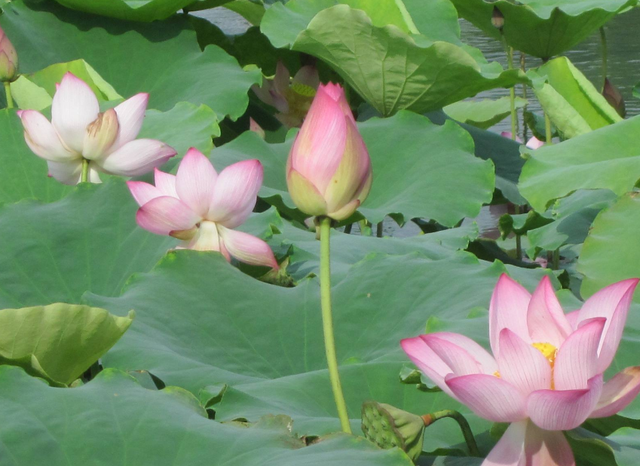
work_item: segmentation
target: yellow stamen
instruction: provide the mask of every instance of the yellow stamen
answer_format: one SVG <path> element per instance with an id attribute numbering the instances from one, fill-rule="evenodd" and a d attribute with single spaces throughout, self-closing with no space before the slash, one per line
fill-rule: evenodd
<path id="1" fill-rule="evenodd" d="M 552 369 L 553 369 L 557 352 L 557 348 L 549 343 L 533 343 L 532 346 L 539 350 L 543 355 L 550 363 Z"/>
<path id="2" fill-rule="evenodd" d="M 494 376 L 500 378 L 501 378 L 501 375 L 499 371 L 497 371 L 493 373 Z"/>

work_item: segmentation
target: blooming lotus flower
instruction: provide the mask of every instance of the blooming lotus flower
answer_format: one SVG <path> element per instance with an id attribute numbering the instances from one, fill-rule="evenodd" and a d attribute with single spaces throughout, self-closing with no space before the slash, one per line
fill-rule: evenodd
<path id="1" fill-rule="evenodd" d="M 291 80 L 289 71 L 282 62 L 278 61 L 275 76 L 271 79 L 263 78 L 263 84 L 259 87 L 255 85 L 251 87 L 258 98 L 279 111 L 275 116 L 282 124 L 289 128 L 300 126 L 309 109 L 319 83 L 319 78 L 317 70 L 314 66 L 308 65 L 301 68 Z"/>
<path id="2" fill-rule="evenodd" d="M 141 129 L 149 95 L 145 93 L 138 94 L 101 114 L 97 97 L 85 82 L 68 72 L 64 76 L 55 93 L 51 108 L 51 123 L 40 112 L 33 110 L 18 111 L 23 124 L 26 143 L 34 153 L 48 162 L 49 174 L 62 183 L 72 185 L 80 182 L 83 162 L 88 160 L 88 182 L 100 183 L 99 172 L 124 176 L 136 176 L 144 174 L 159 166 L 177 153 L 174 149 L 160 141 L 149 139 L 135 139 Z"/>
<path id="3" fill-rule="evenodd" d="M 249 234 L 233 230 L 244 222 L 254 209 L 263 177 L 263 169 L 259 160 L 245 160 L 229 166 L 218 174 L 209 160 L 195 148 L 191 148 L 181 162 L 175 176 L 155 169 L 155 186 L 144 182 L 131 181 L 127 183 L 132 195 L 141 207 L 137 212 L 136 219 L 139 226 L 155 234 L 169 235 L 183 240 L 183 249 L 220 251 L 229 262 L 232 256 L 241 261 L 249 264 L 269 266 L 278 270 L 278 265 L 270 248 L 264 241 Z"/>
<path id="4" fill-rule="evenodd" d="M 545 145 L 546 143 L 533 136 L 527 141 L 526 146 L 528 148 L 534 150 Z M 501 132 L 501 136 L 505 137 L 512 140 L 512 133 L 505 131 Z M 516 141 L 522 144 L 522 139 L 516 136 Z"/>
<path id="5" fill-rule="evenodd" d="M 340 85 L 330 83 L 325 86 L 320 85 L 310 110 L 297 136 L 290 152 L 287 164 L 287 182 L 289 191 L 294 202 L 299 209 L 307 214 L 315 216 L 328 216 L 336 220 L 344 220 L 354 213 L 367 196 L 371 187 L 372 177 L 370 158 L 344 94 Z"/>
<path id="6" fill-rule="evenodd" d="M 18 57 L 14 47 L 2 29 L 0 27 L 0 82 L 11 82 L 16 78 L 18 70 Z"/>
<path id="7" fill-rule="evenodd" d="M 640 366 L 626 368 L 605 383 L 602 375 L 612 362 L 619 344 L 634 290 L 639 280 L 631 279 L 619 282 L 602 289 L 586 301 L 580 310 L 565 315 L 555 295 L 548 277 L 544 277 L 532 295 L 506 275 L 502 275 L 494 289 L 489 312 L 489 336 L 493 356 L 472 340 L 460 334 L 441 332 L 402 340 L 402 347 L 416 365 L 445 392 L 468 407 L 479 416 L 494 422 L 512 423 L 484 462 L 482 466 L 567 466 L 575 464 L 571 448 L 561 431 L 576 428 L 589 418 L 608 417 L 625 408 L 640 391 Z"/>

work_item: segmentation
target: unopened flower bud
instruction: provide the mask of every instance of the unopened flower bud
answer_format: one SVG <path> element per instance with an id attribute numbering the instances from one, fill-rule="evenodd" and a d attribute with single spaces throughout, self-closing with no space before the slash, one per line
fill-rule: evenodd
<path id="1" fill-rule="evenodd" d="M 2 29 L 0 27 L 0 81 L 5 82 L 11 82 L 17 77 L 18 71 L 18 57 L 14 47 Z"/>
<path id="2" fill-rule="evenodd" d="M 615 85 L 613 85 L 608 78 L 605 78 L 605 82 L 602 94 L 610 105 L 614 108 L 621 117 L 624 117 L 626 114 L 626 109 L 625 102 L 622 95 Z"/>
<path id="3" fill-rule="evenodd" d="M 499 30 L 502 31 L 502 30 L 504 26 L 504 17 L 500 10 L 495 6 L 494 7 L 492 14 L 491 22 L 494 27 Z"/>

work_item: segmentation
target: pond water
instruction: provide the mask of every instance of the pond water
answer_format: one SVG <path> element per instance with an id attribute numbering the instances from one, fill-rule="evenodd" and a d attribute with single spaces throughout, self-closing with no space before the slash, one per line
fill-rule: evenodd
<path id="1" fill-rule="evenodd" d="M 640 100 L 632 96 L 634 85 L 640 81 L 640 37 L 638 33 L 640 24 L 640 7 L 613 18 L 605 27 L 608 46 L 608 74 L 611 81 L 620 91 L 624 98 L 628 117 L 640 114 Z M 602 80 L 601 55 L 601 44 L 600 35 L 598 31 L 565 54 L 595 85 L 599 90 Z M 487 36 L 466 20 L 460 20 L 462 41 L 481 50 L 488 61 L 499 61 L 503 67 L 507 66 L 505 53 L 501 43 Z M 234 35 L 243 33 L 251 25 L 236 13 L 221 7 L 196 13 L 215 24 L 227 34 Z M 410 221 L 401 230 L 391 218 L 384 221 L 384 235 L 400 237 L 413 236 L 420 232 L 419 228 Z M 495 214 L 486 207 L 479 217 L 474 219 L 484 233 L 494 233 L 496 222 L 500 213 Z M 503 97 L 510 94 L 507 89 L 495 89 L 476 95 L 472 100 Z M 510 120 L 507 119 L 490 129 L 497 132 L 510 130 Z M 529 56 L 526 60 L 528 68 L 539 66 L 540 60 Z M 530 99 L 529 109 L 533 111 L 541 111 L 535 99 Z M 516 60 L 520 60 L 517 53 Z M 518 95 L 522 91 L 517 89 Z"/>

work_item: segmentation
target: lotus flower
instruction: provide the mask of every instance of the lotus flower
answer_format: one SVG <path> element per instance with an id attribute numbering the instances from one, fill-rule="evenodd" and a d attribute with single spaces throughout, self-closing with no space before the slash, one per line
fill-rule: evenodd
<path id="1" fill-rule="evenodd" d="M 527 141 L 526 146 L 528 148 L 534 150 L 545 145 L 545 143 L 534 136 L 533 136 Z M 501 133 L 501 136 L 505 137 L 509 139 L 512 139 L 512 133 L 510 132 L 505 131 Z M 516 141 L 522 144 L 522 139 L 517 136 L 516 137 Z"/>
<path id="2" fill-rule="evenodd" d="M 2 29 L 0 27 L 0 82 L 11 82 L 16 78 L 18 70 L 18 57 L 14 47 Z"/>
<path id="3" fill-rule="evenodd" d="M 319 83 L 319 78 L 317 70 L 314 66 L 308 65 L 301 68 L 291 80 L 289 71 L 282 62 L 278 60 L 275 76 L 271 79 L 264 79 L 261 87 L 254 85 L 252 89 L 259 99 L 278 110 L 276 117 L 282 124 L 289 128 L 300 126 L 309 109 Z"/>
<path id="4" fill-rule="evenodd" d="M 484 462 L 482 466 L 567 466 L 575 464 L 571 448 L 561 431 L 574 429 L 590 418 L 608 417 L 625 408 L 640 391 L 640 366 L 626 368 L 605 383 L 602 375 L 612 362 L 619 344 L 634 290 L 639 280 L 631 279 L 619 282 L 602 289 L 587 300 L 580 310 L 565 315 L 555 295 L 549 279 L 545 276 L 532 295 L 506 275 L 502 275 L 494 289 L 489 312 L 489 337 L 493 356 L 471 339 L 455 333 L 436 333 L 403 340 L 402 347 L 416 365 L 445 392 L 468 407 L 479 416 L 494 422 L 512 423 Z"/>
<path id="5" fill-rule="evenodd" d="M 25 140 L 34 153 L 48 162 L 49 174 L 62 183 L 72 185 L 80 182 L 83 162 L 88 160 L 88 182 L 100 183 L 99 172 L 124 176 L 136 176 L 144 174 L 159 166 L 177 153 L 174 149 L 158 140 L 146 139 L 135 139 L 141 128 L 148 100 L 148 94 L 140 93 L 101 114 L 97 98 L 89 86 L 71 73 L 66 73 L 57 88 L 51 107 L 52 118 L 50 123 L 40 112 L 33 110 L 18 111 L 25 131 Z"/>
<path id="6" fill-rule="evenodd" d="M 249 234 L 233 230 L 247 220 L 255 205 L 263 177 L 263 169 L 259 160 L 245 160 L 229 166 L 218 174 L 209 160 L 195 148 L 190 148 L 180 164 L 176 176 L 155 169 L 155 186 L 144 182 L 130 180 L 127 184 L 134 198 L 141 207 L 137 212 L 136 219 L 139 226 L 155 234 L 169 235 L 183 240 L 182 248 L 201 250 L 220 251 L 229 262 L 232 255 L 240 261 L 250 264 L 268 266 L 278 270 L 278 265 L 270 248 L 264 241 Z"/>
<path id="7" fill-rule="evenodd" d="M 290 194 L 297 207 L 307 214 L 315 216 L 328 216 L 336 220 L 344 220 L 354 213 L 367 196 L 371 187 L 372 177 L 370 158 L 345 97 L 343 89 L 339 85 L 330 83 L 325 86 L 320 85 L 310 110 L 292 147 L 287 164 L 287 182 Z"/>

